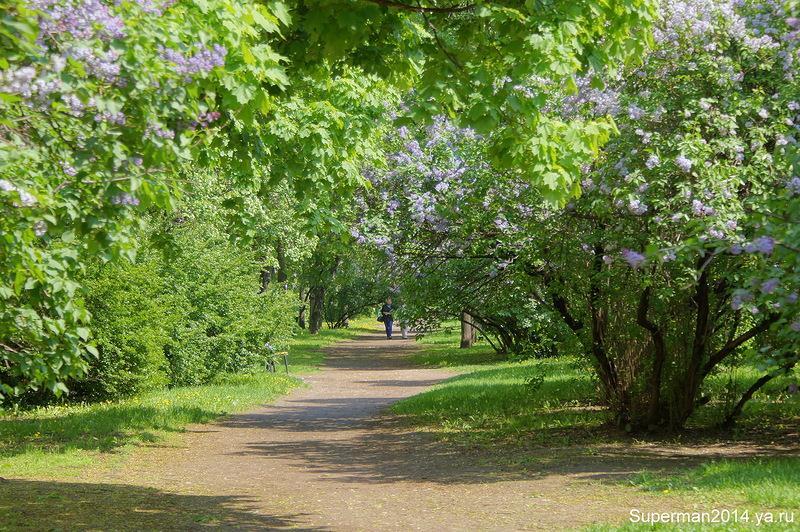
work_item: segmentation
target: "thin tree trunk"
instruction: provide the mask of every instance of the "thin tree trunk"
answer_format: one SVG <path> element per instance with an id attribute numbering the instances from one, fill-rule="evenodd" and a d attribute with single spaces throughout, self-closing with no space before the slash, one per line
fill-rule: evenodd
<path id="1" fill-rule="evenodd" d="M 306 329 L 306 311 L 307 305 L 306 301 L 308 296 L 306 289 L 300 287 L 299 296 L 300 304 L 299 311 L 297 319 L 298 326 L 302 329 Z"/>
<path id="2" fill-rule="evenodd" d="M 722 427 L 729 428 L 734 425 L 736 420 L 741 414 L 745 403 L 753 397 L 754 393 L 764 386 L 768 382 L 774 378 L 787 372 L 795 365 L 795 361 L 791 363 L 783 366 L 777 370 L 763 376 L 756 381 L 743 395 L 723 422 Z"/>
<path id="3" fill-rule="evenodd" d="M 260 277 L 261 277 L 261 292 L 265 292 L 268 288 L 274 273 L 274 267 L 268 267 L 263 269 L 262 269 Z"/>
<path id="4" fill-rule="evenodd" d="M 315 286 L 310 289 L 310 305 L 309 328 L 309 332 L 312 334 L 316 334 L 321 330 L 323 322 L 324 306 L 324 300 L 325 288 L 322 286 Z"/>
<path id="5" fill-rule="evenodd" d="M 647 417 L 647 421 L 648 425 L 656 425 L 660 420 L 660 397 L 663 368 L 666 358 L 666 345 L 663 333 L 657 325 L 647 317 L 650 301 L 651 286 L 644 289 L 641 295 L 637 313 L 637 323 L 650 332 L 654 348 L 654 357 L 652 366 L 650 379 L 648 385 L 650 396 L 650 402 Z"/>
<path id="6" fill-rule="evenodd" d="M 464 311 L 461 315 L 461 338 L 460 347 L 465 349 L 473 346 L 477 338 L 477 331 L 473 325 L 472 318 L 468 312 Z"/>
<path id="7" fill-rule="evenodd" d="M 288 275 L 286 269 L 286 262 L 285 251 L 284 247 L 283 242 L 279 240 L 276 244 L 275 248 L 276 250 L 276 256 L 278 263 L 277 277 L 277 281 L 285 285 L 288 279 Z"/>

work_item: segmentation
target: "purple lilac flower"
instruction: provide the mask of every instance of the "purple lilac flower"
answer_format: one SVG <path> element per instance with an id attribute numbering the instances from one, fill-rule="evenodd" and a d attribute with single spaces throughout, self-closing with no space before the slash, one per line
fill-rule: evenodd
<path id="1" fill-rule="evenodd" d="M 145 131 L 145 136 L 149 136 L 154 137 L 165 139 L 174 139 L 175 135 L 174 131 L 163 128 L 155 124 L 149 124 Z"/>
<path id="2" fill-rule="evenodd" d="M 223 66 L 225 62 L 225 57 L 227 54 L 227 48 L 216 43 L 211 49 L 197 45 L 197 49 L 193 55 L 187 56 L 179 51 L 162 47 L 160 49 L 161 58 L 174 64 L 178 74 L 182 75 L 185 79 L 189 79 L 195 75 L 204 75 L 211 71 L 213 68 Z"/>
<path id="3" fill-rule="evenodd" d="M 676 163 L 681 170 L 685 172 L 689 172 L 691 170 L 693 162 L 682 154 L 677 156 L 675 160 Z"/>
<path id="4" fill-rule="evenodd" d="M 639 216 L 644 214 L 648 210 L 648 206 L 639 199 L 634 199 L 629 202 L 628 206 L 628 210 L 633 214 Z"/>
<path id="5" fill-rule="evenodd" d="M 111 124 L 120 125 L 124 125 L 126 122 L 126 116 L 121 112 L 117 112 L 103 111 L 95 115 L 94 120 L 99 123 L 100 122 L 106 122 Z"/>
<path id="6" fill-rule="evenodd" d="M 33 226 L 34 233 L 37 237 L 41 237 L 45 235 L 47 231 L 47 223 L 41 220 L 36 221 Z"/>
<path id="7" fill-rule="evenodd" d="M 713 208 L 704 204 L 699 200 L 696 199 L 692 201 L 692 209 L 693 213 L 697 216 L 707 216 L 712 215 L 716 212 Z"/>
<path id="8" fill-rule="evenodd" d="M 753 296 L 750 292 L 743 290 L 736 290 L 733 295 L 731 302 L 731 306 L 733 310 L 740 310 L 744 307 L 746 303 L 753 301 Z"/>
<path id="9" fill-rule="evenodd" d="M 35 197 L 27 191 L 15 185 L 9 181 L 4 179 L 0 179 L 0 190 L 7 192 L 16 192 L 19 199 L 19 205 L 15 201 L 14 205 L 20 207 L 18 206 L 28 207 L 34 205 L 37 201 Z"/>
<path id="10" fill-rule="evenodd" d="M 673 250 L 666 250 L 661 260 L 666 263 L 666 262 L 670 262 L 674 261 L 677 257 L 676 252 Z"/>
<path id="11" fill-rule="evenodd" d="M 645 262 L 646 258 L 644 255 L 634 251 L 627 248 L 625 248 L 620 252 L 623 258 L 632 268 L 637 269 Z"/>
<path id="12" fill-rule="evenodd" d="M 775 278 L 771 278 L 761 283 L 760 287 L 760 291 L 764 294 L 771 294 L 779 287 L 780 283 L 779 279 Z"/>
<path id="13" fill-rule="evenodd" d="M 800 194 L 800 177 L 795 176 L 786 183 L 786 188 L 792 196 Z"/>
<path id="14" fill-rule="evenodd" d="M 128 193 L 124 193 L 114 196 L 111 200 L 112 204 L 117 205 L 137 206 L 140 202 L 138 198 Z"/>
<path id="15" fill-rule="evenodd" d="M 628 105 L 628 115 L 630 119 L 634 120 L 638 120 L 644 117 L 646 113 L 643 109 L 638 106 L 634 104 Z"/>
<path id="16" fill-rule="evenodd" d="M 77 171 L 73 166 L 68 163 L 64 162 L 63 164 L 62 162 L 62 169 L 67 176 L 73 177 L 77 175 Z"/>
<path id="17" fill-rule="evenodd" d="M 656 167 L 660 164 L 660 160 L 658 156 L 654 154 L 651 154 L 648 158 L 645 163 L 646 168 L 650 170 L 651 170 Z"/>
<path id="18" fill-rule="evenodd" d="M 103 52 L 96 51 L 86 46 L 80 46 L 70 49 L 69 56 L 84 63 L 89 74 L 108 83 L 112 83 L 118 80 L 121 69 L 119 62 L 120 52 L 113 49 Z"/>
<path id="19" fill-rule="evenodd" d="M 67 33 L 79 40 L 90 40 L 95 37 L 104 40 L 122 38 L 126 35 L 124 21 L 119 17 L 113 14 L 107 5 L 98 0 L 28 0 L 31 8 L 40 11 L 43 15 L 39 20 L 40 36 L 55 36 L 59 34 Z"/>
<path id="20" fill-rule="evenodd" d="M 752 242 L 747 244 L 744 249 L 749 253 L 761 253 L 767 255 L 771 255 L 774 249 L 775 242 L 773 238 L 766 236 L 762 236 Z"/>
<path id="21" fill-rule="evenodd" d="M 76 96 L 72 94 L 62 94 L 62 100 L 68 108 L 71 115 L 77 117 L 81 116 L 84 112 L 85 106 L 81 100 Z"/>
<path id="22" fill-rule="evenodd" d="M 208 112 L 202 113 L 198 116 L 196 120 L 191 123 L 191 128 L 193 129 L 197 127 L 207 128 L 221 117 L 221 113 L 217 111 Z"/>

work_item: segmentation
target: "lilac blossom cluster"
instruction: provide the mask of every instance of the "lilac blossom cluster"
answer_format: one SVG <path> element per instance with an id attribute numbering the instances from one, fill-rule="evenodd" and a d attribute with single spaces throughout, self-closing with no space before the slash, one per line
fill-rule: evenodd
<path id="1" fill-rule="evenodd" d="M 110 111 L 103 111 L 97 113 L 94 118 L 95 122 L 100 123 L 107 123 L 113 125 L 125 125 L 126 121 L 126 117 L 124 113 L 117 111 L 118 112 Z"/>
<path id="2" fill-rule="evenodd" d="M 32 66 L 25 66 L 18 68 L 11 68 L 0 73 L 0 92 L 4 92 L 10 94 L 15 94 L 33 103 L 42 103 L 46 102 L 52 93 L 60 91 L 62 87 L 60 80 L 51 76 L 45 71 L 37 72 L 36 68 Z"/>
<path id="3" fill-rule="evenodd" d="M 61 34 L 70 34 L 74 39 L 85 40 L 96 38 L 103 40 L 119 39 L 125 37 L 125 25 L 122 18 L 112 13 L 111 9 L 99 0 L 29 0 L 30 7 L 42 13 L 39 23 L 40 39 L 57 36 Z"/>
<path id="4" fill-rule="evenodd" d="M 153 0 L 136 0 L 136 2 L 142 10 L 143 12 L 161 16 L 168 9 L 175 4 L 177 0 L 166 0 L 162 2 L 158 2 Z"/>
<path id="5" fill-rule="evenodd" d="M 175 65 L 175 71 L 186 79 L 190 79 L 197 75 L 204 75 L 210 72 L 213 68 L 223 66 L 225 62 L 227 51 L 223 45 L 216 44 L 209 48 L 197 43 L 195 52 L 191 55 L 186 55 L 177 50 L 161 47 L 159 50 L 162 59 Z"/>
<path id="6" fill-rule="evenodd" d="M 5 179 L 0 179 L 0 191 L 15 193 L 19 200 L 14 202 L 15 206 L 29 207 L 37 203 L 37 201 L 35 197 L 23 188 L 18 186 L 11 182 Z"/>
<path id="7" fill-rule="evenodd" d="M 113 83 L 117 81 L 120 75 L 121 67 L 119 62 L 120 52 L 111 48 L 105 52 L 96 50 L 87 46 L 76 46 L 70 50 L 69 55 L 72 58 L 83 63 L 88 73 L 97 78 L 108 83 Z"/>
<path id="8" fill-rule="evenodd" d="M 579 91 L 576 94 L 568 96 L 561 103 L 561 113 L 566 116 L 571 116 L 585 109 L 591 114 L 595 116 L 616 116 L 620 111 L 620 91 L 610 86 L 601 89 L 591 86 L 593 76 L 582 76 L 575 81 Z"/>
<path id="9" fill-rule="evenodd" d="M 174 139 L 175 135 L 174 131 L 164 128 L 157 124 L 150 123 L 147 127 L 145 131 L 145 136 L 151 138 L 170 139 Z"/>
<path id="10" fill-rule="evenodd" d="M 209 127 L 212 123 L 216 122 L 221 116 L 221 113 L 217 111 L 210 112 L 205 112 L 200 114 L 195 121 L 190 124 L 191 129 L 194 129 L 198 127 L 205 128 Z"/>
<path id="11" fill-rule="evenodd" d="M 113 196 L 110 203 L 120 206 L 138 206 L 140 203 L 139 199 L 129 193 L 123 193 Z"/>

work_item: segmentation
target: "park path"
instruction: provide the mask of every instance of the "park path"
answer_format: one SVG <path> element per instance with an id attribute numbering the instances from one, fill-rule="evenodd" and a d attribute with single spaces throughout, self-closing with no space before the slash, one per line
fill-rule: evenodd
<path id="1" fill-rule="evenodd" d="M 206 425 L 191 427 L 179 449 L 155 449 L 126 466 L 117 481 L 135 480 L 166 492 L 224 497 L 231 511 L 214 517 L 213 525 L 236 529 L 379 530 L 485 530 L 560 529 L 596 522 L 623 521 L 632 507 L 658 509 L 645 494 L 619 486 L 607 486 L 590 480 L 607 480 L 632 471 L 619 457 L 603 463 L 590 457 L 557 459 L 557 467 L 546 465 L 524 468 L 505 466 L 476 451 L 469 451 L 435 440 L 431 435 L 409 430 L 387 413 L 387 407 L 397 400 L 420 392 L 452 374 L 445 370 L 413 367 L 407 359 L 416 347 L 412 340 L 387 340 L 376 333 L 329 347 L 324 369 L 305 378 L 309 385 L 263 408 Z"/>

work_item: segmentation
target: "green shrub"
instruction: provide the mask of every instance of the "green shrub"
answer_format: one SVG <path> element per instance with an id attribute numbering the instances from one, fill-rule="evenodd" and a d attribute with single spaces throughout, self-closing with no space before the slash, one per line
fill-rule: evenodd
<path id="1" fill-rule="evenodd" d="M 87 378 L 71 385 L 74 394 L 89 398 L 108 398 L 129 395 L 165 386 L 197 385 L 213 381 L 223 374 L 249 372 L 265 367 L 266 358 L 272 353 L 286 350 L 294 329 L 295 295 L 279 289 L 260 292 L 259 269 L 254 253 L 233 243 L 206 220 L 170 227 L 172 240 L 167 253 L 145 246 L 135 261 L 98 266 L 88 273 L 86 304 L 93 315 L 92 330 L 100 355 L 92 364 Z"/>
<path id="2" fill-rule="evenodd" d="M 116 397 L 130 395 L 162 387 L 169 382 L 164 347 L 170 340 L 168 333 L 169 325 L 178 321 L 182 317 L 174 312 L 179 307 L 163 285 L 163 281 L 158 274 L 158 262 L 151 256 L 145 256 L 133 263 L 122 263 L 98 266 L 87 281 L 88 291 L 86 303 L 93 315 L 92 331 L 99 353 L 98 359 L 93 362 L 88 377 L 72 388 L 80 395 L 93 398 Z"/>

